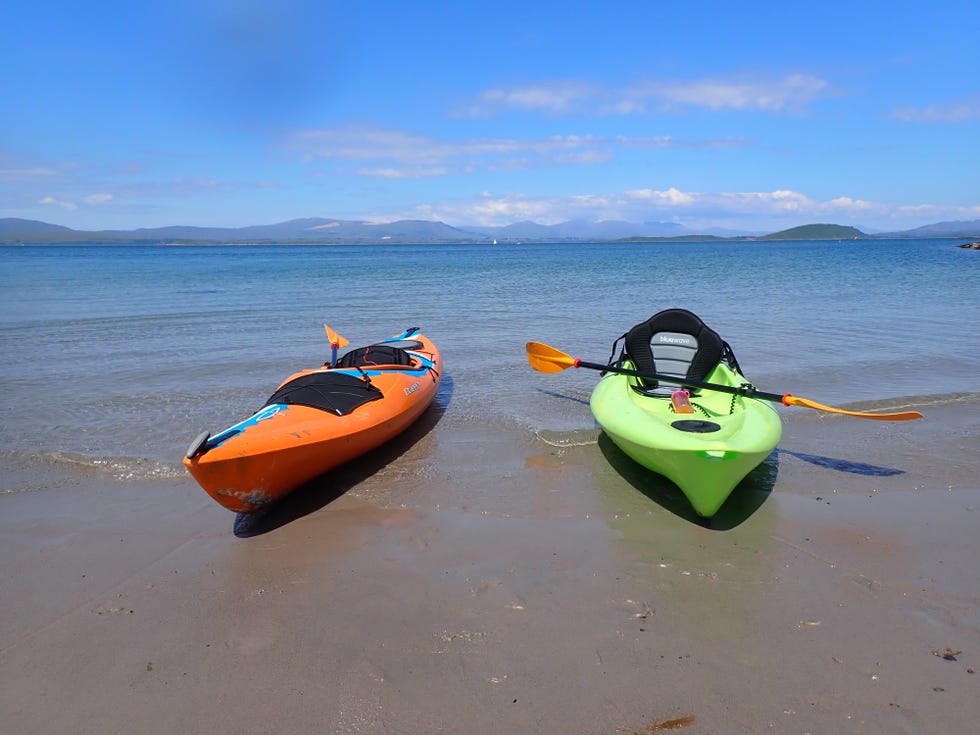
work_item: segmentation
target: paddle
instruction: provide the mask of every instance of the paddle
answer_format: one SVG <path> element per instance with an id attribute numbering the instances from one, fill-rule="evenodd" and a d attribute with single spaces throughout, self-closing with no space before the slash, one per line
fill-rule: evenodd
<path id="1" fill-rule="evenodd" d="M 328 337 L 332 349 L 331 362 L 331 367 L 335 367 L 337 362 L 338 352 L 339 349 L 349 344 L 348 340 L 334 331 L 326 324 L 324 324 L 325 331 Z"/>
<path id="2" fill-rule="evenodd" d="M 678 384 L 745 396 L 783 404 L 789 406 L 800 406 L 828 412 L 868 419 L 902 421 L 922 418 L 922 414 L 916 411 L 889 413 L 871 413 L 857 412 L 829 406 L 804 398 L 797 397 L 790 394 L 781 395 L 760 391 L 752 386 L 736 387 L 693 380 L 682 379 L 677 376 L 641 372 L 609 365 L 585 362 L 570 356 L 546 344 L 532 341 L 526 344 L 528 362 L 533 369 L 545 373 L 559 372 L 570 367 L 591 369 Z"/>

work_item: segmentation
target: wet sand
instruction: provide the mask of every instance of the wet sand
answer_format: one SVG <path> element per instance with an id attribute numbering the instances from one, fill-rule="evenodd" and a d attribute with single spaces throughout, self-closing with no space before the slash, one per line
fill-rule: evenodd
<path id="1" fill-rule="evenodd" d="M 923 408 L 927 421 L 887 425 L 815 415 L 789 419 L 779 451 L 746 480 L 710 526 L 694 519 L 673 487 L 636 468 L 595 431 L 521 436 L 430 422 L 405 441 L 305 489 L 272 513 L 239 521 L 186 479 L 123 482 L 47 468 L 38 489 L 0 495 L 0 733 L 35 733 L 563 733 L 966 733 L 975 731 L 980 686 L 980 487 L 980 405 L 971 402 Z M 31 468 L 19 468 L 6 486 L 23 487 Z"/>

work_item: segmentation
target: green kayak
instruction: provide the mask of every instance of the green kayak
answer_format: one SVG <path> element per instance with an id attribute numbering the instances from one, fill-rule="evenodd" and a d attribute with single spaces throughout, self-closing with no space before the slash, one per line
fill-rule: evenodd
<path id="1" fill-rule="evenodd" d="M 781 438 L 782 426 L 778 414 L 769 403 L 737 393 L 685 385 L 685 379 L 737 389 L 748 385 L 729 346 L 693 314 L 682 309 L 672 309 L 653 316 L 620 338 L 625 344 L 619 359 L 610 359 L 610 366 L 668 377 L 677 376 L 676 384 L 607 371 L 591 394 L 590 406 L 595 419 L 617 447 L 639 464 L 675 482 L 700 516 L 709 518 L 715 514 L 743 478 L 770 455 Z"/>

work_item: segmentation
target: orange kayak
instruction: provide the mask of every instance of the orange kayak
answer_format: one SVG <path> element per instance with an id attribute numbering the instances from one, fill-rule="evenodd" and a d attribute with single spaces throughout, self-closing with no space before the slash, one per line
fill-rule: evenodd
<path id="1" fill-rule="evenodd" d="M 378 343 L 346 352 L 334 365 L 298 372 L 286 379 L 258 412 L 241 422 L 213 436 L 204 432 L 190 445 L 183 462 L 197 483 L 222 506 L 239 513 L 250 513 L 278 499 L 307 482 L 375 448 L 404 431 L 427 410 L 438 390 L 442 368 L 440 354 L 432 341 L 413 328 Z"/>

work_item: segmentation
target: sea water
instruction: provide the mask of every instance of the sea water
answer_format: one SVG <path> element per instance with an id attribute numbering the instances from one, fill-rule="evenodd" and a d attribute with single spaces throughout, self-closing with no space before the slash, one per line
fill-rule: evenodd
<path id="1" fill-rule="evenodd" d="M 586 361 L 605 363 L 615 339 L 662 308 L 691 309 L 730 343 L 747 377 L 762 391 L 793 394 L 836 405 L 893 408 L 922 398 L 980 392 L 980 331 L 975 318 L 980 290 L 980 253 L 957 247 L 961 240 L 925 240 L 523 244 L 473 245 L 430 244 L 187 246 L 145 245 L 63 245 L 0 247 L 0 385 L 5 404 L 0 429 L 0 466 L 27 458 L 110 467 L 132 475 L 182 475 L 180 460 L 188 444 L 200 431 L 219 431 L 257 411 L 285 377 L 299 369 L 321 365 L 330 353 L 324 323 L 359 347 L 417 325 L 440 346 L 445 364 L 435 439 L 464 424 L 490 432 L 576 431 L 595 427 L 586 402 L 599 374 L 584 368 L 545 376 L 528 367 L 524 342 L 538 340 Z"/>

